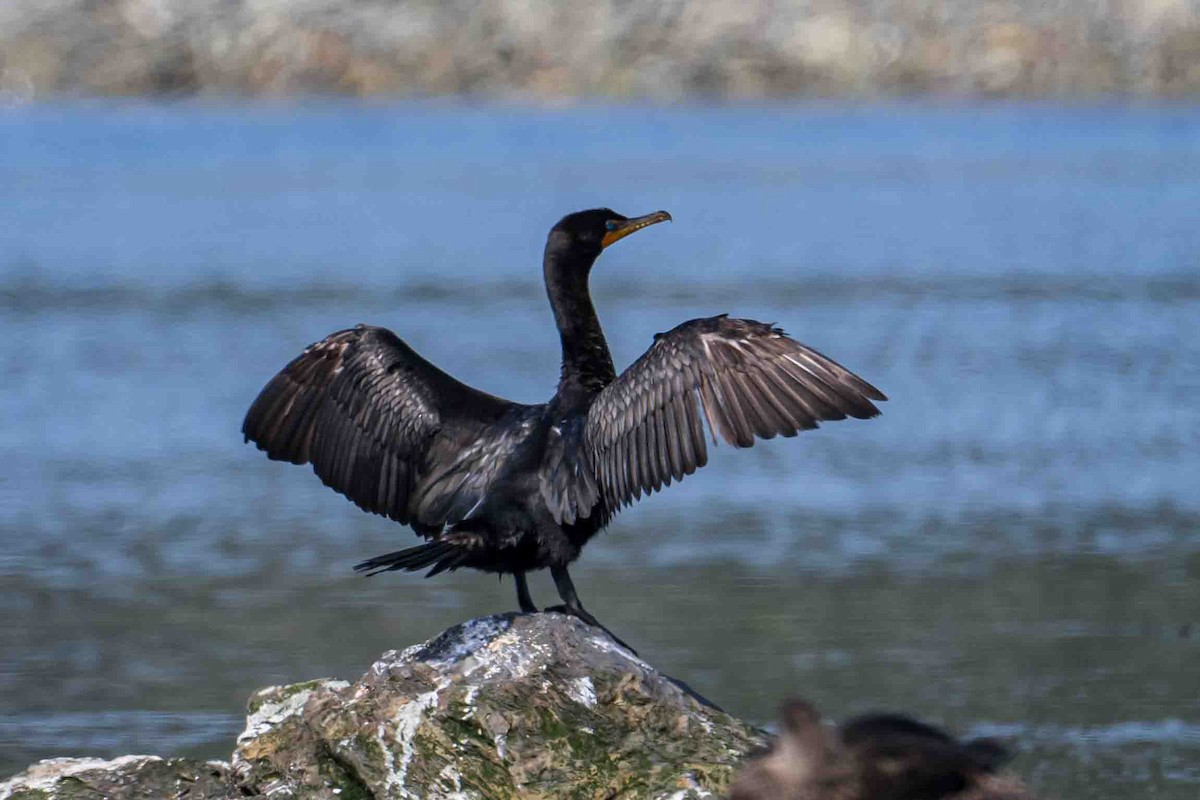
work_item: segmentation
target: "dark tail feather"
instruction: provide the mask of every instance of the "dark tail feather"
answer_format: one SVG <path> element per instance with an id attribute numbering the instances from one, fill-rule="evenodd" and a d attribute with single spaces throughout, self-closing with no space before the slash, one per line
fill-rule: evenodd
<path id="1" fill-rule="evenodd" d="M 459 548 L 452 544 L 441 541 L 435 541 L 423 545 L 374 557 L 354 566 L 354 570 L 368 577 L 381 572 L 398 570 L 417 571 L 431 565 L 439 565 L 447 561 L 457 561 L 461 555 Z M 435 566 L 431 574 L 442 571 Z"/>
<path id="2" fill-rule="evenodd" d="M 432 577 L 444 571 L 453 571 L 460 567 L 467 559 L 469 552 L 461 548 L 455 548 L 456 552 L 438 561 L 433 567 L 425 576 L 427 578 Z"/>

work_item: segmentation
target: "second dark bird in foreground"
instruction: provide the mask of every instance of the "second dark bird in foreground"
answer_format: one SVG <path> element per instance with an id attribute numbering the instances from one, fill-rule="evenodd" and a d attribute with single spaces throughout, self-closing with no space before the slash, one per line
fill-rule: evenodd
<path id="1" fill-rule="evenodd" d="M 704 424 L 734 447 L 751 447 L 756 437 L 792 436 L 823 421 L 875 417 L 884 394 L 840 365 L 767 324 L 722 316 L 692 320 L 656 337 L 648 352 L 618 376 L 589 292 L 589 275 L 602 249 L 643 228 L 671 218 L 665 211 L 630 219 L 605 208 L 567 215 L 551 229 L 543 256 L 544 280 L 561 340 L 562 360 L 558 390 L 548 402 L 536 405 L 514 403 L 467 386 L 426 361 L 390 330 L 364 325 L 337 332 L 310 346 L 267 384 L 246 414 L 242 432 L 272 459 L 311 465 L 322 481 L 364 509 L 412 526 L 428 543 L 369 559 L 355 568 L 363 572 L 429 569 L 429 575 L 462 567 L 514 575 L 520 609 L 535 612 L 525 572 L 549 567 L 563 604 L 557 609 L 599 626 L 579 600 L 567 568 L 620 508 L 693 472 L 708 461 Z"/>
<path id="2" fill-rule="evenodd" d="M 1010 758 L 1008 751 L 993 739 L 959 741 L 942 730 L 903 715 L 886 713 L 865 715 L 850 720 L 835 728 L 824 724 L 815 708 L 803 700 L 791 700 L 782 707 L 780 732 L 770 750 L 745 765 L 732 785 L 731 800 L 950 800 L 1032 800 L 1014 778 L 995 774 Z"/>

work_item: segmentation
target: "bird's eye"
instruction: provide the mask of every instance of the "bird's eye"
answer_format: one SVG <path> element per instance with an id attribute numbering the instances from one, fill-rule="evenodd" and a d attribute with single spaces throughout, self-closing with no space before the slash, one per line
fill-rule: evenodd
<path id="1" fill-rule="evenodd" d="M 607 231 L 612 231 L 616 229 L 617 225 L 616 221 L 610 220 L 606 222 L 605 227 Z"/>

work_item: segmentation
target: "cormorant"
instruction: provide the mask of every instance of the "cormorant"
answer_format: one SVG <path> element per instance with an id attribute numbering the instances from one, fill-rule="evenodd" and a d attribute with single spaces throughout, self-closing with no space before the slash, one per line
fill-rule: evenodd
<path id="1" fill-rule="evenodd" d="M 364 325 L 334 333 L 307 348 L 264 387 L 244 418 L 243 435 L 272 459 L 311 465 L 323 482 L 364 509 L 412 526 L 428 543 L 372 558 L 354 567 L 363 573 L 430 568 L 428 575 L 464 567 L 514 575 L 520 610 L 535 612 L 525 572 L 549 567 L 564 606 L 556 608 L 602 628 L 581 604 L 567 568 L 621 507 L 705 466 L 707 455 L 703 421 L 733 447 L 751 447 L 755 437 L 792 436 L 825 420 L 875 417 L 881 392 L 835 362 L 765 323 L 722 316 L 690 320 L 661 335 L 641 358 L 618 376 L 587 287 L 592 266 L 604 248 L 641 229 L 672 218 L 665 210 L 630 219 L 606 208 L 568 214 L 551 229 L 543 255 L 544 280 L 561 340 L 562 366 L 556 394 L 545 404 L 521 405 L 466 386 L 424 359 L 389 329 Z"/>

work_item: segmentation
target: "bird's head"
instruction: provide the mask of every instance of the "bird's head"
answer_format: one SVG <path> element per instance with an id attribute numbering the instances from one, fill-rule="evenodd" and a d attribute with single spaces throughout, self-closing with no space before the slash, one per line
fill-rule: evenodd
<path id="1" fill-rule="evenodd" d="M 667 211 L 659 211 L 639 217 L 630 218 L 606 208 L 576 212 L 565 216 L 551 229 L 547 242 L 547 255 L 553 255 L 562 260 L 584 262 L 589 266 L 603 249 L 637 231 L 654 224 L 672 219 Z"/>
<path id="2" fill-rule="evenodd" d="M 793 698 L 786 701 L 780 708 L 781 728 L 791 735 L 801 735 L 814 728 L 820 728 L 822 724 L 822 719 L 818 710 L 808 701 L 798 698 Z"/>

